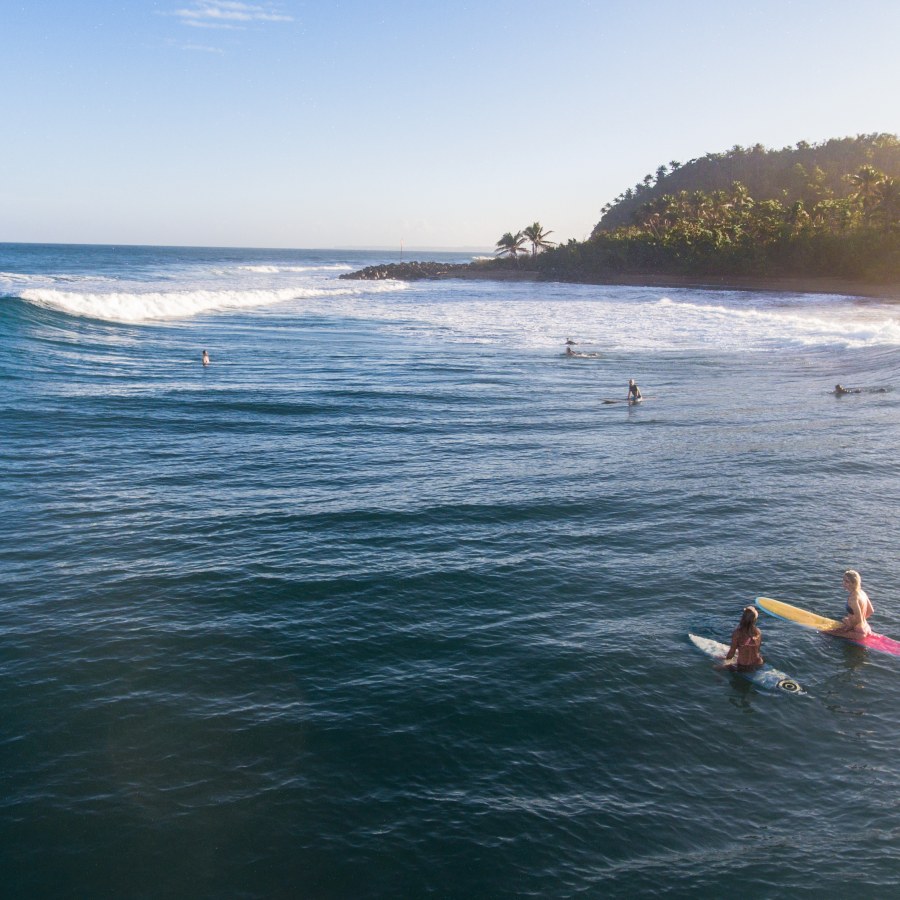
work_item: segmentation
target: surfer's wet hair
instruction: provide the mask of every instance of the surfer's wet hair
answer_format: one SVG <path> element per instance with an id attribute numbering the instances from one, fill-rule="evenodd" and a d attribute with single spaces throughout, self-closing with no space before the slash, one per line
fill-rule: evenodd
<path id="1" fill-rule="evenodd" d="M 861 576 L 859 572 L 852 569 L 848 569 L 843 572 L 844 578 L 848 579 L 853 583 L 854 587 L 859 588 L 861 585 Z"/>

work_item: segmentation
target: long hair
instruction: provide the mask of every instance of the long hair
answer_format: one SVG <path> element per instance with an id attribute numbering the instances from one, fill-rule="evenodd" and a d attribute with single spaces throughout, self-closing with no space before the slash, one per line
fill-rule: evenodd
<path id="1" fill-rule="evenodd" d="M 744 608 L 738 628 L 744 634 L 750 637 L 754 637 L 759 636 L 760 632 L 756 625 L 758 613 L 754 606 L 748 606 Z"/>

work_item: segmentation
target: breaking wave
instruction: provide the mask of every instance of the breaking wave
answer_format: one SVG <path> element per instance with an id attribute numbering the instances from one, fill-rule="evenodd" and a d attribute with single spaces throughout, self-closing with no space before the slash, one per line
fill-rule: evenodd
<path id="1" fill-rule="evenodd" d="M 162 292 L 131 292 L 87 293 L 69 292 L 46 288 L 25 290 L 20 295 L 21 299 L 35 305 L 75 316 L 114 322 L 133 323 L 182 319 L 211 312 L 265 307 L 297 300 L 311 300 L 360 294 L 361 290 L 353 288 L 304 288 L 295 286 L 276 289 L 222 290 L 190 290 Z M 367 288 L 367 293 L 402 290 L 402 285 L 393 282 Z"/>

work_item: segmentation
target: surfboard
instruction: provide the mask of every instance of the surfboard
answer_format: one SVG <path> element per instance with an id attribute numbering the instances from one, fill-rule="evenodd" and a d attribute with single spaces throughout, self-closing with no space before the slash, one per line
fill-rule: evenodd
<path id="1" fill-rule="evenodd" d="M 776 669 L 767 663 L 751 671 L 740 671 L 729 665 L 728 669 L 764 690 L 777 691 L 796 694 L 805 692 L 797 682 L 785 673 Z M 727 654 L 729 646 L 711 639 L 689 634 L 689 639 L 699 650 L 712 659 L 722 662 Z"/>
<path id="2" fill-rule="evenodd" d="M 864 637 L 844 634 L 836 634 L 832 631 L 841 624 L 839 621 L 818 615 L 798 607 L 767 597 L 758 597 L 755 604 L 771 615 L 832 636 L 875 650 L 900 656 L 900 642 L 874 632 Z"/>

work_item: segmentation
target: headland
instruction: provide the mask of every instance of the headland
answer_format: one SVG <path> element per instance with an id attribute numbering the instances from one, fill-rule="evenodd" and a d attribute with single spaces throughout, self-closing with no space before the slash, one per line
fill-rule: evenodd
<path id="1" fill-rule="evenodd" d="M 524 264 L 512 266 L 501 261 L 484 260 L 465 264 L 457 264 L 427 261 L 414 261 L 377 265 L 341 275 L 342 280 L 393 280 L 406 281 L 459 279 L 472 280 L 549 282 L 646 287 L 710 289 L 728 291 L 751 291 L 829 294 L 864 297 L 900 302 L 900 281 L 880 282 L 832 276 L 778 276 L 647 274 L 640 273 L 563 275 L 542 271 Z"/>

